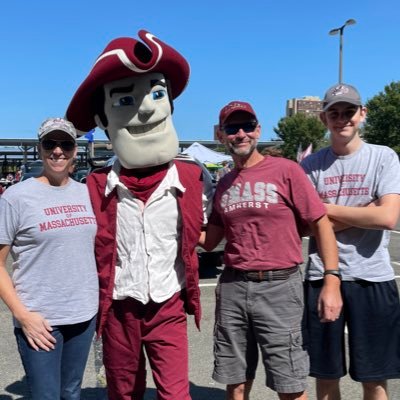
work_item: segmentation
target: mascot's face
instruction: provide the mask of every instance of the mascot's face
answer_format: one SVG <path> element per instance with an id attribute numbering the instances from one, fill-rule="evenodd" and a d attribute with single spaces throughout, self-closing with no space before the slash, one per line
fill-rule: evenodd
<path id="1" fill-rule="evenodd" d="M 104 111 L 108 121 L 108 126 L 103 128 L 99 116 L 95 116 L 96 123 L 103 129 L 107 129 L 114 151 L 123 167 L 130 169 L 156 166 L 170 161 L 177 155 L 179 146 L 177 135 L 172 120 L 171 107 L 167 90 L 166 80 L 162 73 L 148 73 L 141 76 L 131 77 L 109 83 L 104 85 L 105 98 Z"/>

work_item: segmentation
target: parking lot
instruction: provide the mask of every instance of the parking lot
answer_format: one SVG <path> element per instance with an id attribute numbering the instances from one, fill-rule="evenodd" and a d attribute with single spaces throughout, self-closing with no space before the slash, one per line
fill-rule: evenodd
<path id="1" fill-rule="evenodd" d="M 212 349 L 212 338 L 214 315 L 214 292 L 217 279 L 223 267 L 214 265 L 211 258 L 210 263 L 204 263 L 201 270 L 201 287 L 203 314 L 201 331 L 196 330 L 193 320 L 189 318 L 190 377 L 191 385 L 191 392 L 193 400 L 202 400 L 206 399 L 221 400 L 225 398 L 224 386 L 216 383 L 211 378 L 213 364 Z M 23 371 L 17 351 L 12 331 L 12 323 L 10 314 L 4 304 L 0 301 L 0 400 L 27 399 L 26 388 Z M 104 387 L 104 377 L 101 364 L 101 345 L 96 341 L 92 348 L 86 371 L 81 398 L 85 400 L 93 399 L 102 400 L 107 399 Z M 265 374 L 260 364 L 251 396 L 251 400 L 278 399 L 276 394 L 264 387 Z M 400 224 L 393 233 L 390 248 L 392 261 L 396 274 L 398 284 L 400 284 Z M 342 380 L 342 400 L 362 399 L 360 385 L 353 382 L 348 378 Z M 400 380 L 392 380 L 389 384 L 390 400 L 400 400 Z M 145 400 L 152 400 L 157 398 L 153 384 L 149 376 L 149 388 L 146 393 Z M 315 400 L 313 379 L 309 379 L 309 400 Z M 306 252 L 307 241 L 305 238 L 303 245 Z"/>

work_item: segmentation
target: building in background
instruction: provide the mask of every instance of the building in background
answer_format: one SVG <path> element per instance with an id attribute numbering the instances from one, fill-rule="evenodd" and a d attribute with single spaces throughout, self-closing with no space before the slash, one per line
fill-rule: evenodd
<path id="1" fill-rule="evenodd" d="M 292 116 L 298 113 L 301 113 L 310 116 L 319 117 L 320 112 L 322 111 L 323 105 L 323 101 L 317 96 L 305 96 L 299 99 L 298 98 L 294 98 L 287 101 L 286 112 L 286 117 Z"/>

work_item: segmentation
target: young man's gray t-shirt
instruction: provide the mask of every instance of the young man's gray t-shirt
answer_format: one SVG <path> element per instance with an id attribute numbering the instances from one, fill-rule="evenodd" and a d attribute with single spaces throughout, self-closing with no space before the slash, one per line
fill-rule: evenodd
<path id="1" fill-rule="evenodd" d="M 307 157 L 302 161 L 302 166 L 324 202 L 338 205 L 360 207 L 365 206 L 387 194 L 400 194 L 400 166 L 397 154 L 388 147 L 364 143 L 355 153 L 344 156 L 338 156 L 334 154 L 330 147 L 324 149 Z M 339 266 L 343 280 L 351 280 L 360 279 L 377 282 L 394 279 L 394 272 L 391 266 L 388 248 L 391 232 L 384 230 L 365 229 L 353 227 L 336 233 L 336 237 L 339 251 Z M 309 263 L 305 279 L 322 279 L 323 265 L 317 251 L 315 240 L 311 237 L 309 249 Z"/>
<path id="2" fill-rule="evenodd" d="M 0 198 L 0 244 L 10 245 L 13 259 L 12 279 L 19 298 L 29 310 L 39 312 L 52 325 L 73 324 L 89 320 L 97 313 L 98 303 L 98 281 L 94 253 L 94 240 L 97 228 L 86 185 L 70 180 L 67 185 L 58 187 L 44 184 L 33 177 L 10 187 Z"/>

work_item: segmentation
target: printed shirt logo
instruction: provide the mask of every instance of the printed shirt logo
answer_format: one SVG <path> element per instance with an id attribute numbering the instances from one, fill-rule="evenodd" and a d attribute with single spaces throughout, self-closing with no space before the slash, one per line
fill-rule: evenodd
<path id="1" fill-rule="evenodd" d="M 251 183 L 250 181 L 233 185 L 222 194 L 220 202 L 221 207 L 226 214 L 237 209 L 246 208 L 268 208 L 269 204 L 274 204 L 278 203 L 277 185 L 271 183 L 259 182 Z"/>
<path id="2" fill-rule="evenodd" d="M 344 95 L 349 93 L 349 88 L 343 85 L 338 85 L 340 86 L 335 87 L 332 91 L 331 95 L 333 96 L 337 96 Z"/>
<path id="3" fill-rule="evenodd" d="M 49 217 L 47 221 L 39 223 L 39 231 L 41 232 L 56 229 L 71 227 L 81 225 L 87 225 L 96 224 L 96 220 L 95 217 L 87 215 L 87 209 L 85 205 L 81 205 L 66 205 L 51 207 L 43 209 L 43 212 L 46 217 Z"/>
<path id="4" fill-rule="evenodd" d="M 324 177 L 323 180 L 326 190 L 319 192 L 320 198 L 323 199 L 345 197 L 369 195 L 370 189 L 368 186 L 362 186 L 365 179 L 366 174 L 345 174 L 341 175 Z M 357 184 L 359 185 L 357 188 Z"/>

